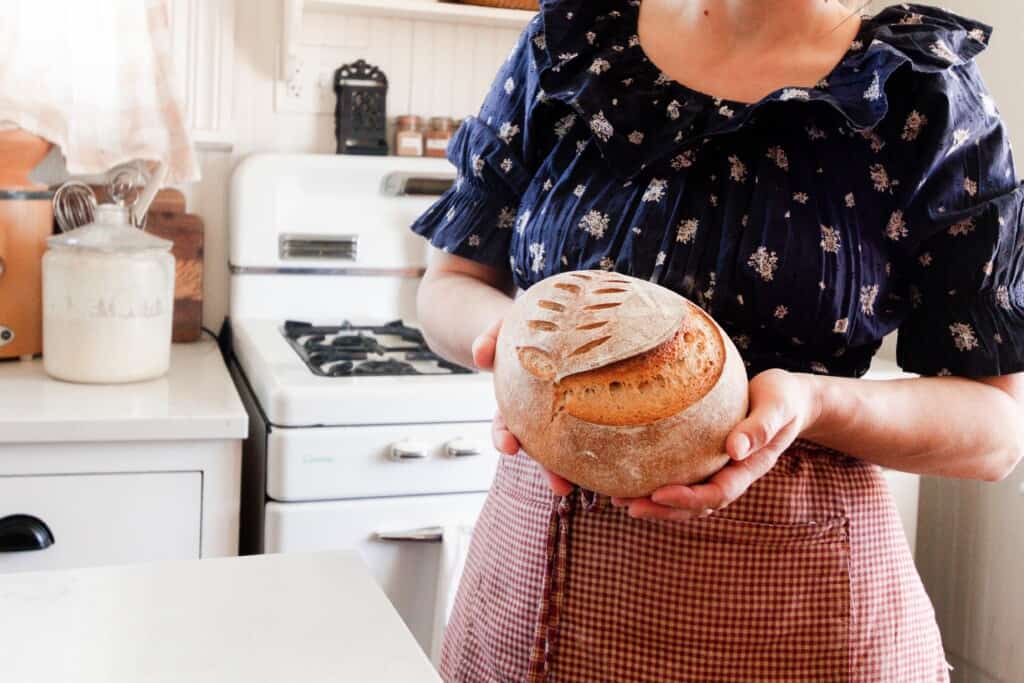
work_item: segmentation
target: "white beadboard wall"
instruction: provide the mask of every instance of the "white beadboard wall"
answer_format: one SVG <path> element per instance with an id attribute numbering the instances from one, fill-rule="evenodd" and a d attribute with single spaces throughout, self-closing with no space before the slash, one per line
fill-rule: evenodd
<path id="1" fill-rule="evenodd" d="M 519 32 L 501 28 L 416 20 L 314 13 L 303 16 L 299 53 L 303 76 L 298 93 L 278 86 L 274 101 L 280 112 L 332 114 L 336 103 L 331 81 L 334 70 L 340 65 L 361 58 L 382 68 L 389 78 L 388 110 L 392 116 L 406 113 L 460 117 L 475 112 L 501 61 L 507 54 Z"/>
<path id="2" fill-rule="evenodd" d="M 243 156 L 256 152 L 331 153 L 335 150 L 333 72 L 339 65 L 362 58 L 380 67 L 389 76 L 388 117 L 411 113 L 426 117 L 440 115 L 460 118 L 476 112 L 500 65 L 514 45 L 520 30 L 432 21 L 313 12 L 304 13 L 299 42 L 299 76 L 290 84 L 277 79 L 280 55 L 282 0 L 209 0 L 213 2 L 233 2 L 233 66 L 224 77 L 187 73 L 203 60 L 188 57 L 188 37 L 176 41 L 180 77 L 190 84 L 186 93 L 191 118 L 198 129 L 215 128 L 220 134 L 200 133 L 202 181 L 187 189 L 190 210 L 203 216 L 206 230 L 204 324 L 217 330 L 228 310 L 227 223 L 227 196 L 231 172 Z M 191 15 L 182 8 L 195 10 L 196 0 L 173 0 L 171 16 L 185 22 Z M 231 93 L 207 91 L 215 81 Z M 199 35 L 191 39 L 204 41 L 211 37 Z M 218 45 L 227 44 L 226 38 L 218 38 Z M 217 120 L 218 115 L 228 117 L 227 122 Z"/>

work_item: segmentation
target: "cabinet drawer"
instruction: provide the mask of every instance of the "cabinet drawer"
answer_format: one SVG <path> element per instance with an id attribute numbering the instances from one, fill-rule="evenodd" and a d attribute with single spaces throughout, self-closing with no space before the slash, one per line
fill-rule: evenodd
<path id="1" fill-rule="evenodd" d="M 44 570 L 177 559 L 197 559 L 200 555 L 202 473 L 198 472 L 161 472 L 154 473 L 81 474 L 34 476 L 0 476 L 0 519 L 13 515 L 27 515 L 42 521 L 53 535 L 53 544 L 42 550 L 0 553 L 0 572 Z"/>
<path id="2" fill-rule="evenodd" d="M 272 430 L 268 438 L 267 465 L 267 496 L 276 501 L 285 502 L 487 491 L 494 477 L 499 457 L 491 444 L 491 426 L 489 422 L 474 423 L 446 423 L 430 425 L 399 425 Z M 395 459 L 395 449 L 403 449 L 412 457 Z M 463 455 L 452 455 L 452 448 L 463 449 Z"/>

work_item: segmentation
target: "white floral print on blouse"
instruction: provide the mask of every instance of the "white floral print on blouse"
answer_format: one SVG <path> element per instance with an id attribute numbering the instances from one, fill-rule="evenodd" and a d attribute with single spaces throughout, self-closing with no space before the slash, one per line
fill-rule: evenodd
<path id="1" fill-rule="evenodd" d="M 783 88 L 753 105 L 719 99 L 685 88 L 647 60 L 637 36 L 637 3 L 630 0 L 546 0 L 497 76 L 478 114 L 462 124 L 447 150 L 460 179 L 412 228 L 449 253 L 510 271 L 520 289 L 558 272 L 579 269 L 619 270 L 672 288 L 707 309 L 733 338 L 744 341 L 743 355 L 751 374 L 771 367 L 850 376 L 862 375 L 883 335 L 900 330 L 899 361 L 908 370 L 924 374 L 996 375 L 1024 370 L 1024 247 L 1017 246 L 1024 196 L 1017 183 L 1008 137 L 973 58 L 989 44 L 990 28 L 978 22 L 926 5 L 895 5 L 866 20 L 843 60 L 813 88 Z"/>

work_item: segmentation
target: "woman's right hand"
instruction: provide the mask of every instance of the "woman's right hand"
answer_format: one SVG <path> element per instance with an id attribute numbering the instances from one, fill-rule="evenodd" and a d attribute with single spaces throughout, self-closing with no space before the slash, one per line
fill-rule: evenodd
<path id="1" fill-rule="evenodd" d="M 497 340 L 501 327 L 500 319 L 475 339 L 472 345 L 472 353 L 474 364 L 481 370 L 489 371 L 493 369 Z M 509 430 L 501 413 L 497 410 L 492 425 L 492 440 L 495 448 L 501 453 L 508 456 L 515 456 L 521 452 L 521 446 L 518 440 Z M 552 490 L 558 497 L 567 495 L 575 488 L 570 482 L 542 467 Z"/>

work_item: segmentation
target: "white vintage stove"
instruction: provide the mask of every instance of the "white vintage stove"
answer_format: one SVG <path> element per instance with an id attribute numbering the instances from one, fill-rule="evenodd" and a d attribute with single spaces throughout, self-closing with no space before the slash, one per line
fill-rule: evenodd
<path id="1" fill-rule="evenodd" d="M 243 464 L 242 553 L 270 553 L 357 548 L 423 648 L 435 656 L 471 530 L 493 477 L 498 455 L 491 446 L 489 422 L 495 407 L 490 378 L 443 361 L 427 350 L 415 323 L 415 294 L 429 249 L 408 227 L 453 181 L 455 172 L 445 160 L 366 157 L 255 155 L 239 165 L 232 182 L 230 235 L 231 301 L 229 324 L 233 374 L 251 417 Z"/>

